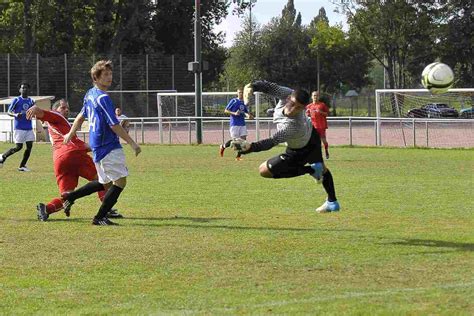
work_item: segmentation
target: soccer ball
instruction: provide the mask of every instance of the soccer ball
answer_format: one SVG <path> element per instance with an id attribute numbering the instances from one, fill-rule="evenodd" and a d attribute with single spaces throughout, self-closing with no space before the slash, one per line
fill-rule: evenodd
<path id="1" fill-rule="evenodd" d="M 247 151 L 250 146 L 250 145 L 246 140 L 239 138 L 237 138 L 233 140 L 232 139 L 231 146 L 234 150 L 235 151 Z"/>
<path id="2" fill-rule="evenodd" d="M 423 69 L 421 83 L 427 89 L 433 94 L 439 94 L 447 92 L 452 86 L 454 81 L 454 74 L 451 68 L 447 65 L 439 62 L 435 62 L 430 64 Z"/>

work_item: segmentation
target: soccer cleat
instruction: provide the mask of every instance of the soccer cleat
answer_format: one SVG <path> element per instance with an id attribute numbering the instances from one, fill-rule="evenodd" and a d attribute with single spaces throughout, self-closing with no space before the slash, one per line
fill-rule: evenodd
<path id="1" fill-rule="evenodd" d="M 118 225 L 118 224 L 111 221 L 106 217 L 100 219 L 94 218 L 92 222 L 92 225 L 101 226 L 109 226 Z"/>
<path id="2" fill-rule="evenodd" d="M 321 213 L 323 213 L 336 212 L 340 210 L 340 206 L 337 200 L 331 202 L 326 200 L 321 206 L 316 209 L 316 212 Z"/>
<path id="3" fill-rule="evenodd" d="M 123 218 L 124 216 L 122 214 L 118 213 L 117 209 L 112 209 L 108 212 L 107 217 L 110 218 Z"/>
<path id="4" fill-rule="evenodd" d="M 63 206 L 64 212 L 66 216 L 66 217 L 70 217 L 70 212 L 71 208 L 74 203 L 74 201 L 68 200 L 68 193 L 70 192 L 65 192 L 61 194 L 61 196 L 63 200 Z"/>
<path id="5" fill-rule="evenodd" d="M 311 174 L 310 174 L 316 181 L 318 184 L 322 183 L 323 179 L 323 174 L 322 176 L 323 170 L 323 164 L 321 162 L 315 163 L 314 163 L 309 166 L 315 171 Z"/>
<path id="6" fill-rule="evenodd" d="M 4 161 L 3 154 L 0 154 L 0 168 L 4 167 L 3 166 Z"/>
<path id="7" fill-rule="evenodd" d="M 221 144 L 220 146 L 220 150 L 219 151 L 220 157 L 223 157 L 224 156 L 225 146 Z"/>
<path id="8" fill-rule="evenodd" d="M 239 161 L 243 160 L 243 158 L 238 156 L 234 159 L 237 161 Z"/>
<path id="9" fill-rule="evenodd" d="M 29 172 L 32 170 L 30 169 L 25 166 L 21 167 L 20 168 L 19 166 L 18 171 L 23 172 Z"/>
<path id="10" fill-rule="evenodd" d="M 37 216 L 38 220 L 43 221 L 47 221 L 48 217 L 49 219 L 49 214 L 48 214 L 46 209 L 46 205 L 42 203 L 39 203 L 36 208 L 37 208 Z"/>

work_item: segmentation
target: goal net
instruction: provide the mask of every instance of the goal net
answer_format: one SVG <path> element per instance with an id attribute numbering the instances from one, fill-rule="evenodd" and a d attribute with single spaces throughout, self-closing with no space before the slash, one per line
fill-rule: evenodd
<path id="1" fill-rule="evenodd" d="M 438 95 L 432 95 L 427 89 L 422 89 L 376 90 L 377 139 L 377 145 L 396 146 L 450 147 L 473 147 L 473 119 L 474 89 L 468 88 L 461 89 L 451 89 L 446 93 Z"/>
<path id="2" fill-rule="evenodd" d="M 157 116 L 157 102 L 156 93 L 174 93 L 178 91 L 174 90 L 110 90 L 106 93 L 108 93 L 112 99 L 115 105 L 122 108 L 122 112 L 127 116 L 132 117 L 144 117 Z"/>
<path id="3" fill-rule="evenodd" d="M 177 125 L 185 121 L 192 122 L 197 134 L 200 127 L 201 134 L 206 135 L 206 141 L 213 141 L 216 143 L 224 141 L 224 129 L 228 130 L 229 116 L 224 111 L 230 100 L 237 97 L 237 92 L 202 92 L 202 98 L 201 117 L 196 116 L 195 92 L 189 92 L 187 93 L 157 93 L 158 120 L 160 140 L 163 142 L 165 123 L 171 131 L 171 124 Z M 249 105 L 249 112 L 256 118 L 253 120 L 248 120 L 246 123 L 250 139 L 260 140 L 260 123 L 267 115 L 267 109 L 275 107 L 276 101 L 260 93 L 255 93 Z M 265 130 L 272 128 L 268 122 Z M 203 124 L 197 124 L 198 120 Z M 168 136 L 172 133 L 168 131 Z"/>
<path id="4" fill-rule="evenodd" d="M 157 93 L 157 99 L 158 113 L 161 113 L 161 117 L 196 117 L 195 92 L 183 92 L 181 93 Z M 230 115 L 223 113 L 230 100 L 237 97 L 236 92 L 202 92 L 202 117 L 227 117 Z M 265 116 L 268 109 L 274 107 L 275 103 L 272 99 L 260 94 L 258 98 L 254 98 L 256 102 L 251 102 L 248 110 L 256 116 Z M 258 113 L 255 113 L 258 109 Z"/>

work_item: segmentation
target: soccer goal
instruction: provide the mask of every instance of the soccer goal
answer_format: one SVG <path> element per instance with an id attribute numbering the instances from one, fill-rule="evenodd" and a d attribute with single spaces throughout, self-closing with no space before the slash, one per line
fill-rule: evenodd
<path id="1" fill-rule="evenodd" d="M 109 90 L 107 92 L 112 99 L 115 105 L 121 107 L 124 114 L 128 116 L 137 117 L 144 117 L 155 116 L 157 115 L 156 108 L 156 93 L 176 93 L 178 90 Z"/>
<path id="2" fill-rule="evenodd" d="M 163 93 L 157 93 L 157 101 L 159 122 L 160 138 L 162 138 L 163 120 L 169 121 L 177 121 L 187 119 L 194 122 L 197 119 L 202 119 L 208 129 L 215 128 L 223 129 L 223 120 L 229 117 L 224 111 L 230 100 L 237 97 L 237 92 L 202 92 L 202 102 L 201 118 L 196 116 L 195 92 Z M 255 130 L 255 137 L 258 141 L 260 137 L 260 123 L 262 115 L 266 117 L 266 111 L 275 106 L 275 100 L 261 93 L 255 93 L 248 106 L 250 111 L 254 116 L 254 120 L 248 121 L 249 129 Z"/>
<path id="3" fill-rule="evenodd" d="M 432 95 L 427 89 L 390 89 L 376 90 L 377 141 L 377 145 L 400 146 L 452 147 L 473 147 L 473 131 L 472 108 L 474 104 L 474 88 L 463 88 L 459 89 L 450 89 L 446 94 Z"/>

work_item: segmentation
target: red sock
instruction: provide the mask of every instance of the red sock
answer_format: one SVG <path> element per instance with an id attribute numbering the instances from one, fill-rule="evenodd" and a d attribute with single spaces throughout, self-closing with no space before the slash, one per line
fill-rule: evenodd
<path id="1" fill-rule="evenodd" d="M 46 206 L 47 213 L 50 214 L 57 212 L 63 208 L 63 203 L 62 199 L 58 198 L 55 198 L 49 202 Z"/>
<path id="2" fill-rule="evenodd" d="M 98 191 L 97 193 L 99 198 L 101 202 L 103 201 L 106 193 L 106 190 L 101 190 L 103 191 Z"/>

